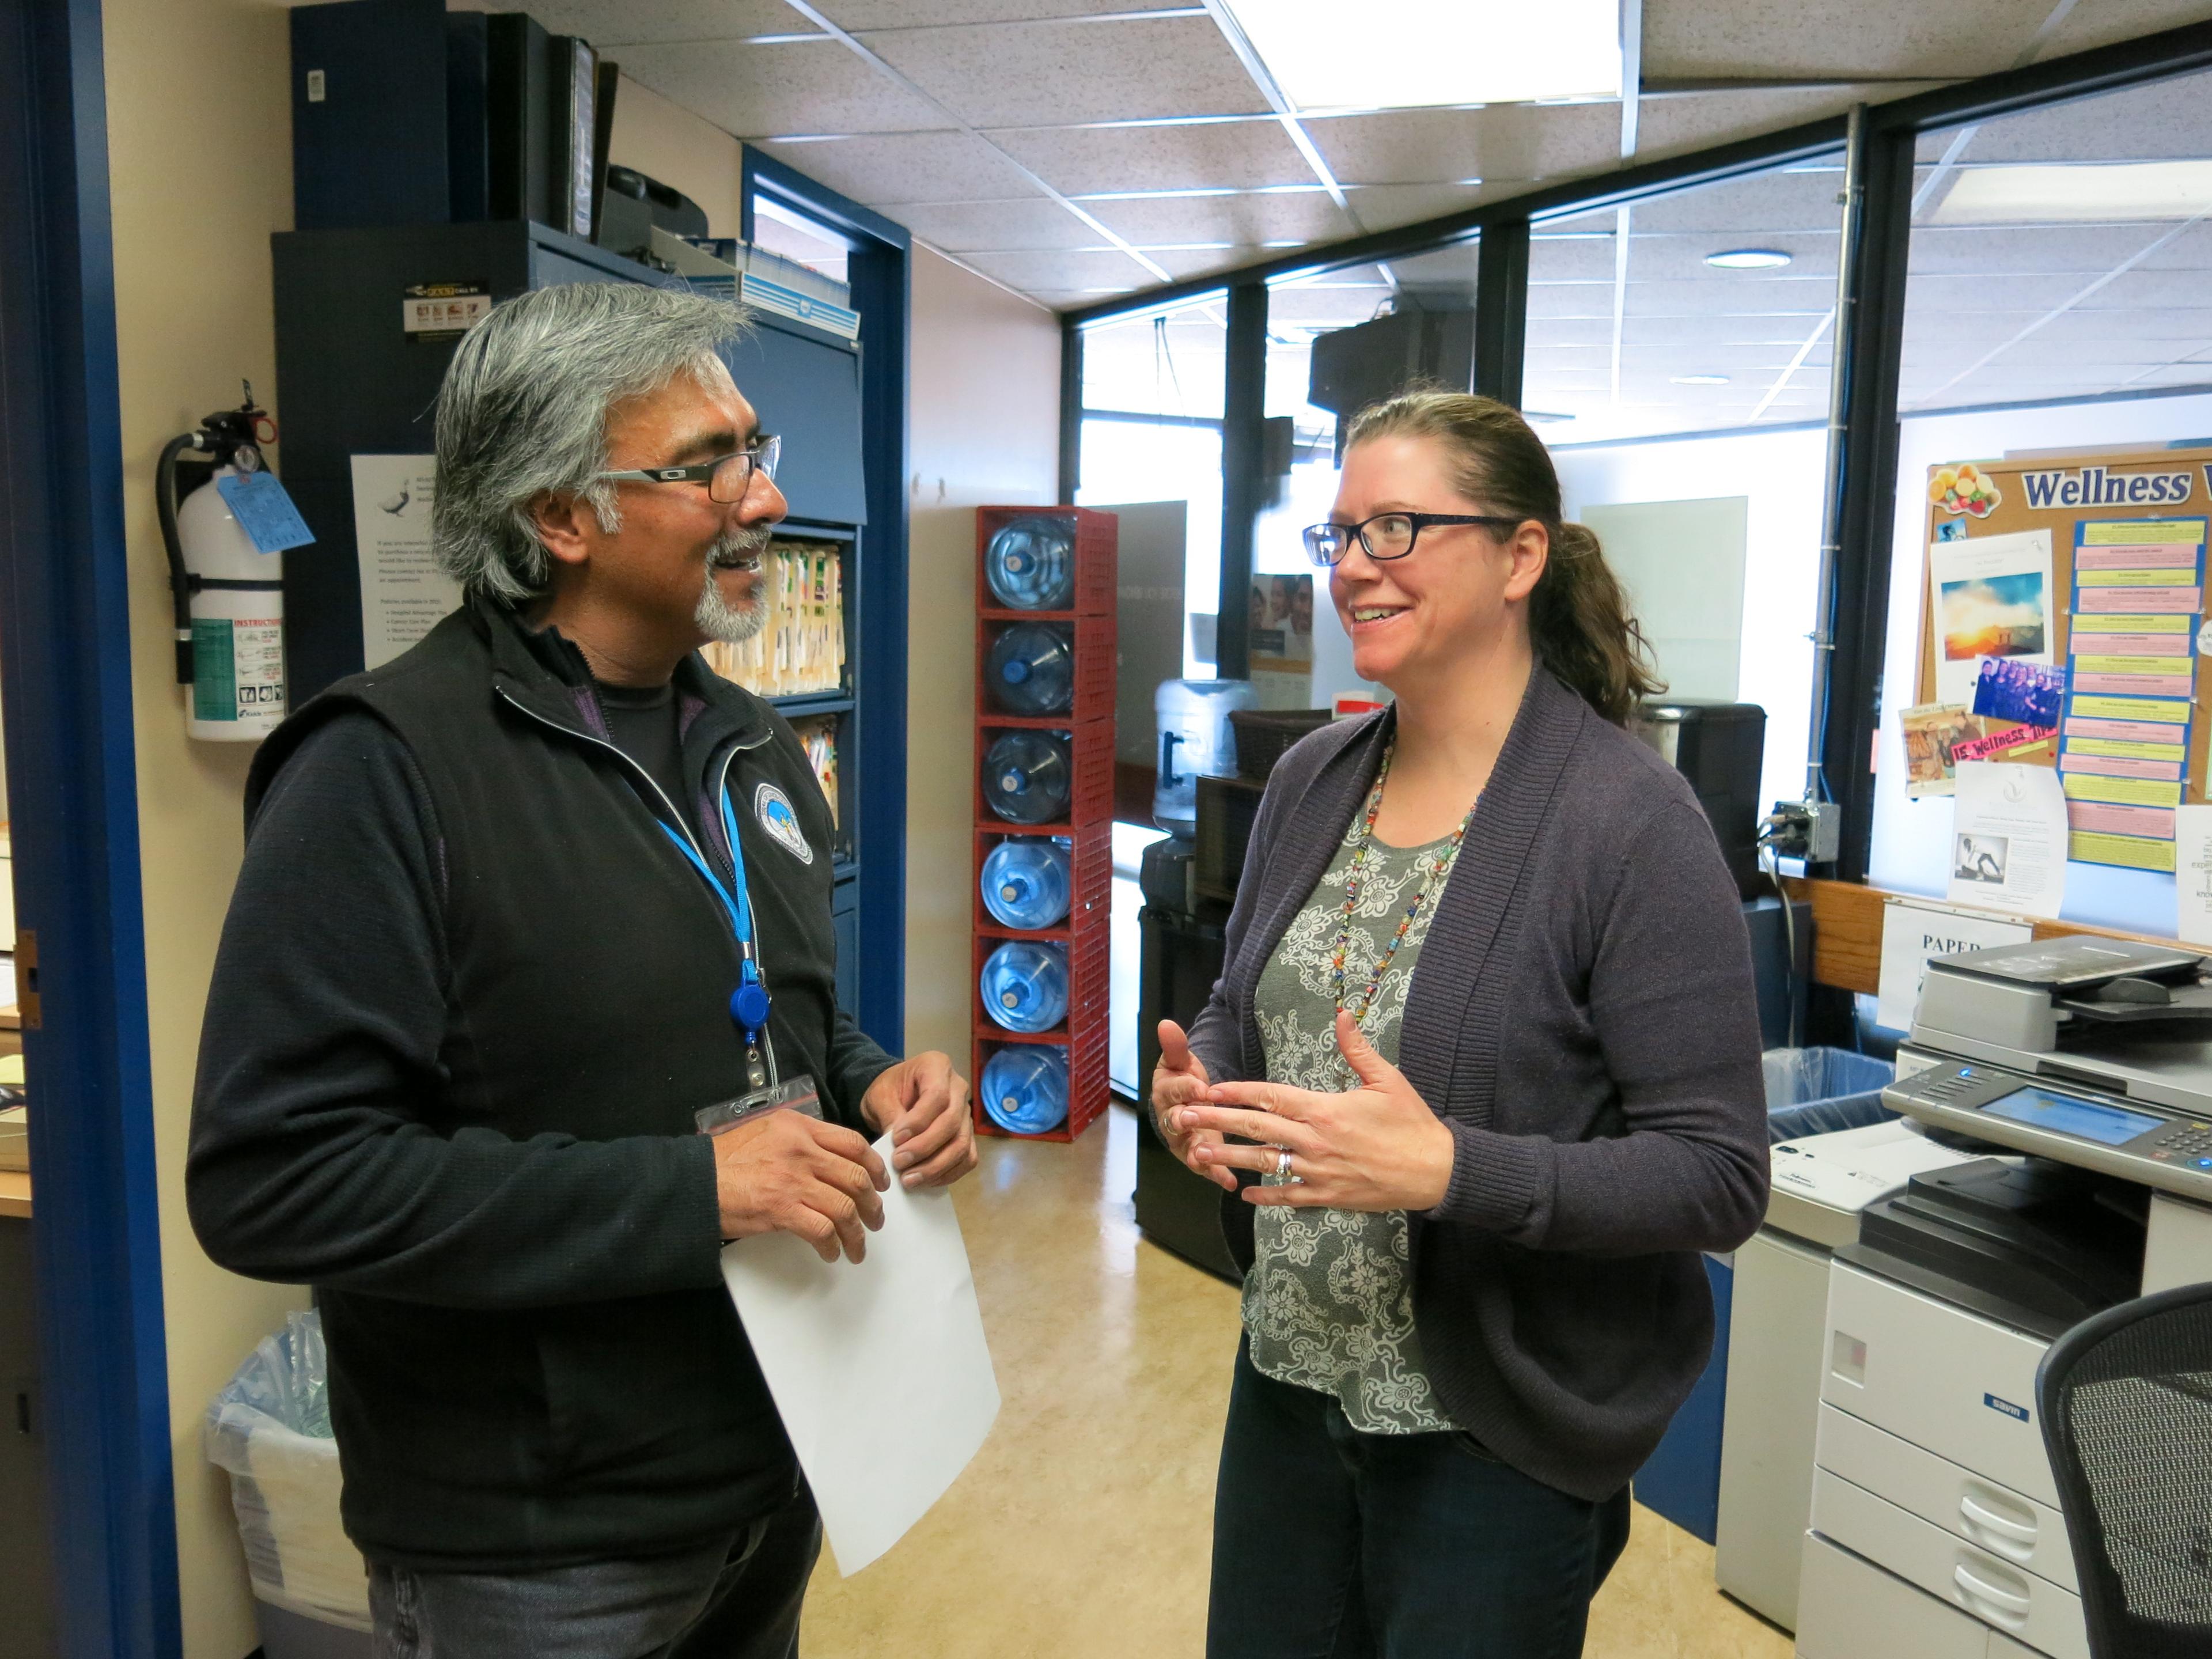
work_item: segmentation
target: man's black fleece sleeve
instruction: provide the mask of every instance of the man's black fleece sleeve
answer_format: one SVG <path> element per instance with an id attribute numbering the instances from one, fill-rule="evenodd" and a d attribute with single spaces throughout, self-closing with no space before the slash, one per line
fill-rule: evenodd
<path id="1" fill-rule="evenodd" d="M 426 787 L 404 744 L 371 714 L 334 715 L 283 768 L 253 825 L 219 949 L 203 1033 L 187 1168 L 187 1203 L 197 1235 L 215 1261 L 240 1273 L 455 1306 L 526 1306 L 641 1295 L 718 1284 L 719 1218 L 711 1143 L 702 1138 L 647 1136 L 592 1143 L 548 1133 L 522 1142 L 481 1127 L 441 1133 L 430 1121 L 449 1018 L 442 924 L 443 855 Z"/>

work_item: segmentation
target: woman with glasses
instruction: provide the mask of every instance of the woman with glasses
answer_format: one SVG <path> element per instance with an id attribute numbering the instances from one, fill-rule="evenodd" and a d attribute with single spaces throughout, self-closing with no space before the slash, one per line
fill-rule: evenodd
<path id="1" fill-rule="evenodd" d="M 1706 1363 L 1713 1317 L 1698 1252 L 1732 1249 L 1759 1224 L 1767 1176 L 1759 1031 L 1740 900 L 1693 794 L 1681 776 L 1622 728 L 1638 700 L 1656 691 L 1638 630 L 1593 533 L 1565 521 L 1549 454 L 1515 410 L 1484 398 L 1417 390 L 1366 410 L 1352 423 L 1332 518 L 1304 532 L 1364 676 L 1393 691 L 1394 708 L 1314 733 L 1278 763 L 1257 817 L 1213 996 L 1188 1035 L 1166 1022 L 1151 1098 L 1162 1135 L 1188 1166 L 1222 1185 L 1232 1247 L 1249 1271 L 1216 1503 L 1209 1659 L 1378 1655 L 1545 1659 L 1580 1653 L 1589 1602 L 1627 1540 L 1629 1483 Z"/>

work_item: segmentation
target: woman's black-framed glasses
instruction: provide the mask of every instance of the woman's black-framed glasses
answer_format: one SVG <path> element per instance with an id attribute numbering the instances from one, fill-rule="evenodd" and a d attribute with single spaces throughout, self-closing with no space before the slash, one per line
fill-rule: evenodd
<path id="1" fill-rule="evenodd" d="M 1397 512 L 1376 515 L 1356 525 L 1321 524 L 1309 526 L 1301 533 L 1311 562 L 1322 568 L 1334 567 L 1347 553 L 1355 537 L 1370 557 L 1378 560 L 1401 559 L 1412 552 L 1421 530 L 1435 526 L 1487 525 L 1513 529 L 1524 520 L 1496 515 L 1473 515 Z"/>
<path id="2" fill-rule="evenodd" d="M 606 471 L 597 476 L 603 479 L 642 481 L 659 483 L 705 483 L 711 501 L 732 505 L 744 500 L 755 472 L 773 482 L 781 453 L 781 436 L 763 435 L 746 449 L 692 465 Z"/>

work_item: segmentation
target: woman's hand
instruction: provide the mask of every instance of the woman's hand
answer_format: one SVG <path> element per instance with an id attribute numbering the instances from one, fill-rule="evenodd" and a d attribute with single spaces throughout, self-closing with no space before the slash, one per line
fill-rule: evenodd
<path id="1" fill-rule="evenodd" d="M 1208 1078 L 1205 1066 L 1191 1052 L 1184 1030 L 1173 1021 L 1163 1020 L 1158 1028 L 1162 1055 L 1152 1077 L 1151 1095 L 1155 1123 L 1170 1151 L 1190 1169 L 1227 1190 L 1235 1190 L 1236 1176 L 1219 1164 L 1199 1161 L 1200 1150 L 1218 1151 L 1223 1148 L 1222 1137 L 1217 1131 L 1184 1127 L 1178 1120 L 1182 1109 L 1208 1099 Z"/>
<path id="2" fill-rule="evenodd" d="M 1364 1212 L 1425 1211 L 1443 1201 L 1449 1186 L 1457 1146 L 1450 1132 L 1399 1071 L 1377 1054 L 1347 1012 L 1338 1012 L 1337 1042 L 1360 1086 L 1345 1093 L 1323 1093 L 1262 1083 L 1224 1083 L 1205 1091 L 1207 1103 L 1184 1106 L 1176 1112 L 1177 1129 L 1193 1137 L 1188 1163 L 1226 1176 L 1229 1168 L 1275 1174 L 1286 1148 L 1297 1184 L 1247 1187 L 1243 1196 L 1251 1203 Z M 1223 1136 L 1237 1136 L 1268 1145 L 1231 1146 Z"/>

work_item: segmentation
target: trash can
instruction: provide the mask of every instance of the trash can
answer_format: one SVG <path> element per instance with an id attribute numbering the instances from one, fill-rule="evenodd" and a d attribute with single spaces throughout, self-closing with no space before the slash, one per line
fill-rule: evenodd
<path id="1" fill-rule="evenodd" d="M 1837 1048 L 1771 1048 L 1762 1055 L 1771 1146 L 1808 1135 L 1866 1127 L 1899 1115 L 1881 1103 L 1880 1092 L 1895 1079 L 1895 1066 L 1892 1062 Z"/>
<path id="2" fill-rule="evenodd" d="M 1634 1483 L 1635 1499 L 1707 1542 L 1715 1542 L 1718 1510 L 1721 1455 L 1734 1283 L 1732 1253 L 1703 1259 L 1715 1307 L 1715 1340 L 1707 1366 Z M 1768 1049 L 1763 1058 L 1770 1145 L 1810 1135 L 1864 1127 L 1899 1115 L 1881 1103 L 1881 1091 L 1894 1079 L 1894 1064 L 1843 1049 L 1817 1048 Z"/>
<path id="3" fill-rule="evenodd" d="M 341 1476 L 328 1414 L 326 1362 L 319 1314 L 290 1315 L 285 1328 L 263 1340 L 212 1403 L 203 1427 L 204 1455 L 230 1475 L 234 1510 L 247 1565 L 265 1659 L 370 1659 L 371 1644 L 367 1568 L 340 1522 Z"/>

